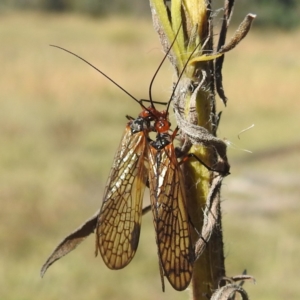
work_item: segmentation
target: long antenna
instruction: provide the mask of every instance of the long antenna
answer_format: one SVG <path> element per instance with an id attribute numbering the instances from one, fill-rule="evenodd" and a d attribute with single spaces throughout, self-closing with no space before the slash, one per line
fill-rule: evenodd
<path id="1" fill-rule="evenodd" d="M 141 101 L 136 98 L 131 94 L 127 91 L 115 81 L 99 69 L 89 62 L 83 58 L 76 54 L 62 47 L 55 45 L 51 45 L 49 46 L 54 47 L 62 50 L 78 58 L 84 62 L 86 63 L 97 71 L 105 77 L 120 89 L 135 101 L 141 105 L 142 107 L 146 109 L 144 105 L 141 102 Z"/>
<path id="2" fill-rule="evenodd" d="M 167 107 L 166 111 L 170 110 L 169 109 L 170 104 L 175 92 L 176 88 L 177 88 L 181 78 L 182 78 L 183 74 L 185 71 L 191 58 L 196 51 L 199 46 L 201 45 L 201 40 L 196 46 L 194 50 L 192 51 L 187 60 L 180 74 L 179 75 L 178 79 L 174 87 L 168 103 L 167 106 Z"/>
<path id="3" fill-rule="evenodd" d="M 155 103 L 152 99 L 152 87 L 155 79 L 164 62 L 168 56 L 175 43 L 181 28 L 181 23 L 174 38 L 164 57 L 160 63 L 152 78 L 149 87 L 149 99 L 153 108 L 155 108 L 153 104 Z"/>

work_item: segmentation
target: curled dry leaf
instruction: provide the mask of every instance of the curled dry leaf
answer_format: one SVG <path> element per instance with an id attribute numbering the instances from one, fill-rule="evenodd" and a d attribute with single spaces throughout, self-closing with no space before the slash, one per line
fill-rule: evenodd
<path id="1" fill-rule="evenodd" d="M 218 45 L 217 52 L 223 54 L 231 50 L 238 45 L 241 41 L 246 36 L 250 29 L 253 21 L 257 15 L 252 14 L 248 14 L 239 26 L 235 33 L 228 43 L 226 45 L 225 42 L 228 27 L 232 13 L 233 5 L 232 1 L 226 1 L 222 26 L 220 33 Z M 225 106 L 227 102 L 227 98 L 225 95 L 223 87 L 222 76 L 222 70 L 224 59 L 224 55 L 217 58 L 215 64 L 216 89 L 219 96 L 222 100 Z"/>
<path id="2" fill-rule="evenodd" d="M 241 296 L 243 300 L 249 300 L 248 294 L 246 292 L 241 286 L 234 284 L 229 284 L 220 288 L 215 291 L 210 299 L 211 300 L 230 300 L 235 298 L 231 298 L 237 293 L 239 293 Z"/>
<path id="3" fill-rule="evenodd" d="M 244 281 L 249 280 L 251 280 L 255 285 L 256 281 L 255 278 L 253 276 L 249 275 L 246 274 L 246 269 L 243 274 L 234 276 L 232 277 L 223 277 L 220 281 L 220 282 L 222 281 L 230 283 L 240 282 L 239 284 L 240 286 L 243 285 Z"/>
<path id="4" fill-rule="evenodd" d="M 86 222 L 73 232 L 62 240 L 54 250 L 42 267 L 42 268 L 40 273 L 42 278 L 43 277 L 48 268 L 56 261 L 67 254 L 73 250 L 89 235 L 94 232 L 95 227 L 96 227 L 98 215 L 99 215 L 99 211 L 86 221 Z"/>
<path id="5" fill-rule="evenodd" d="M 100 211 L 98 210 L 93 216 L 86 221 L 78 228 L 62 240 L 54 250 L 42 267 L 40 273 L 41 277 L 43 277 L 48 268 L 56 261 L 66 255 L 73 250 L 82 242 L 92 233 L 94 233 L 97 223 L 98 216 Z M 146 214 L 152 207 L 148 206 L 143 208 L 142 215 Z"/>
<path id="6" fill-rule="evenodd" d="M 223 178 L 222 174 L 218 174 L 212 181 L 209 193 L 207 198 L 206 205 L 204 212 L 204 219 L 202 228 L 201 232 L 201 236 L 198 240 L 195 245 L 195 256 L 196 260 L 198 259 L 205 249 L 207 242 L 210 238 L 215 228 L 218 223 L 220 212 L 220 191 Z"/>

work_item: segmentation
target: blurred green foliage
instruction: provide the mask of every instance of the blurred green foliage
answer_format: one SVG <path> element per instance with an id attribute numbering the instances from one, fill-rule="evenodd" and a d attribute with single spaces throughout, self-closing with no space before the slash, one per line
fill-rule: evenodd
<path id="1" fill-rule="evenodd" d="M 300 0 L 251 0 L 253 1 L 245 0 L 238 0 L 236 2 L 234 14 L 235 19 L 241 19 L 245 16 L 245 12 L 249 12 L 257 14 L 257 18 L 255 21 L 255 26 L 257 27 L 266 28 L 273 27 L 285 29 L 291 29 L 299 26 L 300 22 Z"/>
<path id="2" fill-rule="evenodd" d="M 117 13 L 118 14 L 127 14 L 143 16 L 150 15 L 149 0 L 133 0 L 129 1 L 119 0 L 112 0 L 108 1 L 98 0 L 88 0 L 84 1 L 78 0 L 0 0 L 0 11 L 11 10 L 37 10 L 59 12 L 73 12 L 80 13 L 96 17 Z M 257 14 L 258 18 L 255 22 L 255 27 L 273 27 L 285 29 L 291 29 L 297 27 L 300 22 L 300 1 L 296 0 L 237 0 L 235 6 L 235 10 L 233 22 L 239 23 L 246 13 L 251 12 Z M 215 10 L 216 9 L 223 7 L 224 0 L 213 0 Z"/>
<path id="3" fill-rule="evenodd" d="M 0 9 L 3 10 L 11 9 L 15 10 L 37 10 L 59 12 L 77 12 L 93 16 L 103 16 L 114 13 L 127 14 L 135 14 L 150 15 L 149 2 L 148 0 L 133 0 L 129 1 L 115 0 L 106 1 L 100 0 L 87 0 L 83 1 L 79 0 L 0 0 Z"/>

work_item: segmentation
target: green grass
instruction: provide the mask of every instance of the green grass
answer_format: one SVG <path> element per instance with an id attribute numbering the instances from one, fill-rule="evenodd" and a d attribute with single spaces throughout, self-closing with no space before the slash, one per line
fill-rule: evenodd
<path id="1" fill-rule="evenodd" d="M 0 61 L 2 73 L 0 80 L 0 191 L 1 211 L 0 299 L 12 300 L 57 299 L 188 299 L 188 292 L 176 293 L 167 283 L 167 292 L 162 295 L 151 215 L 144 217 L 139 248 L 135 259 L 124 270 L 112 271 L 107 269 L 99 257 L 94 258 L 94 240 L 91 236 L 75 251 L 51 267 L 43 280 L 39 276 L 40 267 L 58 242 L 97 210 L 101 204 L 102 194 L 112 161 L 126 122 L 125 114 L 136 116 L 139 111 L 138 105 L 99 74 L 77 59 L 48 45 L 55 44 L 73 51 L 87 59 L 109 75 L 137 98 L 147 98 L 149 82 L 163 56 L 159 42 L 149 20 L 110 19 L 95 20 L 77 16 L 21 14 L 17 15 L 2 15 L 0 21 Z M 224 110 L 218 135 L 236 144 L 228 149 L 233 173 L 224 181 L 223 192 L 224 237 L 228 276 L 239 274 L 246 268 L 257 280 L 257 285 L 245 284 L 252 299 L 299 299 L 298 279 L 300 259 L 299 224 L 299 166 L 299 82 L 300 61 L 295 50 L 300 43 L 299 31 L 288 34 L 277 32 L 257 32 L 253 30 L 242 44 L 226 56 L 224 74 L 225 90 L 229 99 L 227 108 L 219 107 Z M 170 94 L 173 71 L 167 63 L 159 74 L 154 86 L 156 100 L 167 101 Z M 254 123 L 256 127 L 236 137 L 239 132 Z M 244 148 L 254 153 L 243 152 Z"/>

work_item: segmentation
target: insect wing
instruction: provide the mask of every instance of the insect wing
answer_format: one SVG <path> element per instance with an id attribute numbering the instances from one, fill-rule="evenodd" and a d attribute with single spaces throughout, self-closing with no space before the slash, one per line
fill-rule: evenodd
<path id="1" fill-rule="evenodd" d="M 160 262 L 163 268 L 164 274 L 175 289 L 180 291 L 186 289 L 191 280 L 193 268 L 193 256 L 192 245 L 190 237 L 190 229 L 186 204 L 186 200 L 184 187 L 180 168 L 176 158 L 174 148 L 172 143 L 159 150 L 150 145 L 148 157 L 149 161 L 149 172 L 150 194 L 154 225 L 156 233 L 156 240 L 158 247 L 158 251 Z"/>
<path id="2" fill-rule="evenodd" d="M 130 123 L 127 126 L 114 160 L 110 175 L 105 190 L 102 207 L 98 218 L 96 230 L 96 255 L 99 250 L 104 261 L 107 266 L 112 269 L 119 269 L 125 267 L 132 259 L 138 247 L 142 214 L 142 199 L 144 192 L 147 179 L 147 170 L 144 161 L 146 142 L 146 137 L 143 131 L 132 133 Z"/>

